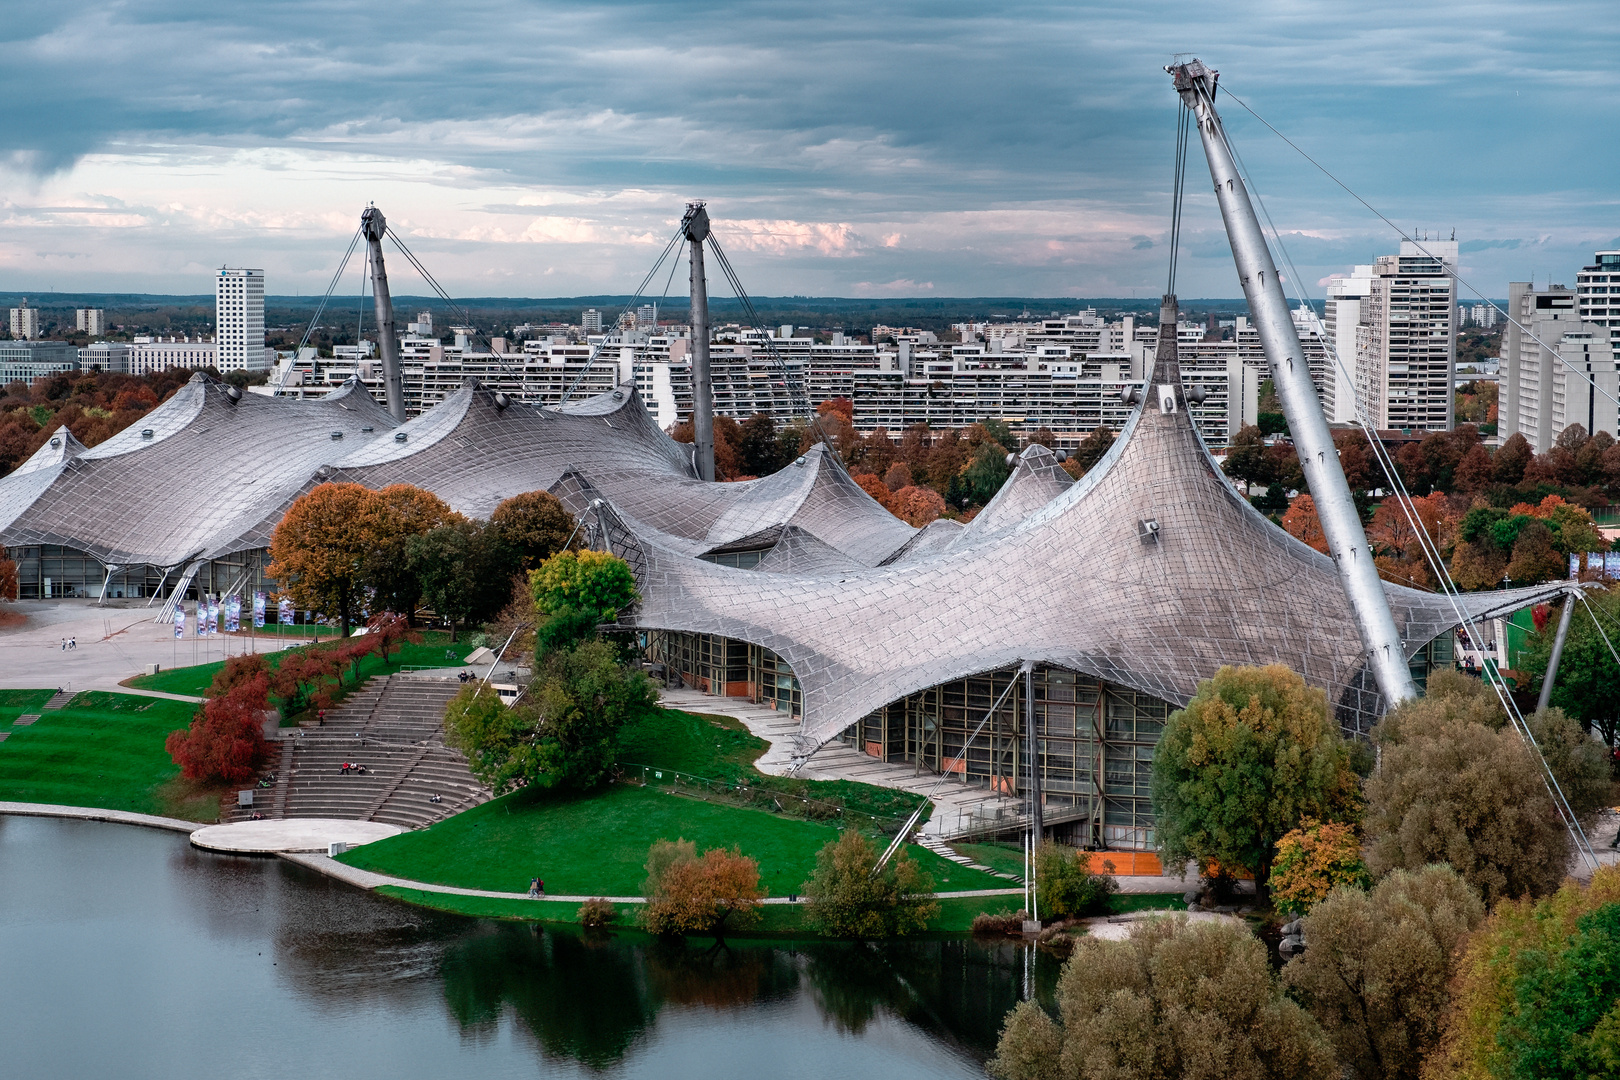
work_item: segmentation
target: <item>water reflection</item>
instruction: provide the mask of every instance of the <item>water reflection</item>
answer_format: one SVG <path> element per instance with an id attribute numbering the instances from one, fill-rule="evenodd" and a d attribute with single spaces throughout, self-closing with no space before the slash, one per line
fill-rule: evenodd
<path id="1" fill-rule="evenodd" d="M 181 837 L 109 825 L 0 818 L 0 983 L 24 988 L 0 1014 L 0 1044 L 23 1075 L 91 1077 L 159 1073 L 175 1077 L 344 1075 L 345 1065 L 333 1046 L 366 1046 L 366 1071 L 380 1075 L 501 1074 L 552 1077 L 590 1073 L 627 1077 L 884 1075 L 980 1077 L 1005 1013 L 1029 987 L 1049 995 L 1057 964 L 1015 945 L 933 940 L 889 944 L 657 941 L 632 932 L 597 938 L 568 930 L 462 919 L 378 898 L 277 860 L 218 857 L 191 849 Z M 228 1016 L 238 1037 L 212 1055 L 173 1056 L 177 1039 L 206 1037 L 208 1017 Z M 173 1026 L 175 1016 L 195 1016 L 203 1027 L 193 1031 Z"/>

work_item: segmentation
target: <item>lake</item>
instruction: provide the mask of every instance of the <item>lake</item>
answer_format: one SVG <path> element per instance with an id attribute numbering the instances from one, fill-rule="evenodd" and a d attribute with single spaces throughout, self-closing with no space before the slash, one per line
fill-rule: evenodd
<path id="1" fill-rule="evenodd" d="M 441 915 L 374 896 L 279 860 L 218 856 L 193 849 L 180 834 L 112 824 L 0 816 L 0 1074 L 22 1078 L 127 1078 L 444 1077 L 981 1078 L 1004 1014 L 1028 992 L 1049 996 L 1058 965 L 1022 945 L 934 939 L 877 945 L 805 941 L 661 942 L 631 932 L 597 939 L 572 930 Z"/>

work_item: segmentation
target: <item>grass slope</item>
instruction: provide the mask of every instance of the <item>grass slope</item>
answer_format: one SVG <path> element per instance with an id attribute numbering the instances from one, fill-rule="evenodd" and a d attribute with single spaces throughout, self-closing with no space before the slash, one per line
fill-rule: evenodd
<path id="1" fill-rule="evenodd" d="M 199 790 L 179 780 L 179 773 L 163 746 L 168 733 L 189 724 L 195 706 L 185 702 L 102 692 L 81 692 L 66 709 L 41 713 L 41 719 L 29 727 L 13 726 L 18 714 L 37 711 L 53 690 L 0 691 L 0 730 L 11 734 L 0 746 L 0 799 L 115 809 L 208 821 L 218 818 L 218 791 Z"/>
<path id="2" fill-rule="evenodd" d="M 351 866 L 419 881 L 496 891 L 525 892 L 530 877 L 541 876 L 549 893 L 640 896 L 648 850 L 657 839 L 687 839 L 700 849 L 736 846 L 759 863 L 762 885 L 776 897 L 798 893 L 814 867 L 817 851 L 840 834 L 837 826 L 700 800 L 630 784 L 617 784 L 583 797 L 525 789 L 458 815 L 424 830 L 402 834 L 346 852 L 340 859 Z M 906 850 L 931 875 L 940 891 L 1003 888 L 1008 883 L 981 872 L 967 870 L 913 845 Z"/>
<path id="3" fill-rule="evenodd" d="M 360 665 L 360 682 L 375 675 L 399 670 L 404 666 L 427 667 L 461 666 L 463 657 L 473 650 L 463 642 L 450 646 L 448 632 L 425 632 L 422 643 L 404 643 L 394 652 L 386 666 L 378 656 L 368 656 Z M 140 675 L 127 680 L 123 684 L 133 688 L 200 696 L 207 691 L 215 675 L 223 666 L 223 660 L 162 671 L 154 675 Z M 278 668 L 284 655 L 292 649 L 267 654 L 271 668 Z M 348 686 L 354 685 L 353 680 L 345 673 Z M 236 638 L 238 644 L 245 645 L 245 638 Z"/>

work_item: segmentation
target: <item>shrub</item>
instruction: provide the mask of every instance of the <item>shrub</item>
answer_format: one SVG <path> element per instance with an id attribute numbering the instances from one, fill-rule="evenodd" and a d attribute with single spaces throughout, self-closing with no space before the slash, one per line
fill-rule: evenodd
<path id="1" fill-rule="evenodd" d="M 1303 921 L 1307 950 L 1287 964 L 1282 977 L 1325 1029 L 1342 1064 L 1349 1065 L 1361 1079 L 1416 1077 L 1421 1061 L 1437 1042 L 1459 943 L 1485 916 L 1478 894 L 1449 866 L 1438 865 L 1411 872 L 1397 869 L 1369 892 L 1345 885 L 1334 889 Z"/>
<path id="2" fill-rule="evenodd" d="M 905 855 L 892 859 L 881 871 L 873 873 L 882 852 L 865 836 L 851 827 L 819 850 L 815 869 L 804 887 L 807 900 L 805 922 L 828 935 L 852 938 L 876 938 L 898 936 L 924 928 L 939 909 L 933 897 L 933 880 Z"/>
<path id="3" fill-rule="evenodd" d="M 1022 911 L 1014 913 L 1004 910 L 996 914 L 982 913 L 975 916 L 971 925 L 971 932 L 976 936 L 1017 936 L 1021 934 L 1023 921 L 1028 918 L 1028 913 Z"/>
<path id="4" fill-rule="evenodd" d="M 270 674 L 269 664 L 264 654 L 251 653 L 228 657 L 221 669 L 217 671 L 205 696 L 212 698 L 223 696 L 238 686 L 263 676 L 268 681 Z"/>
<path id="5" fill-rule="evenodd" d="M 1507 898 L 1549 895 L 1563 878 L 1572 845 L 1546 789 L 1540 764 L 1517 733 L 1504 727 L 1505 717 L 1491 692 L 1468 677 L 1440 671 L 1431 676 L 1427 697 L 1405 702 L 1388 713 L 1373 733 L 1381 748 L 1381 765 L 1367 781 L 1368 807 L 1365 820 L 1368 868 L 1377 876 L 1398 868 L 1416 870 L 1431 863 L 1448 862 L 1482 895 L 1488 908 Z"/>
<path id="6" fill-rule="evenodd" d="M 1273 904 L 1282 911 L 1307 912 L 1338 886 L 1364 888 L 1371 882 L 1362 858 L 1359 838 L 1352 825 L 1308 819 L 1301 826 L 1279 839 L 1270 882 Z"/>
<path id="7" fill-rule="evenodd" d="M 1107 910 L 1112 896 L 1118 891 L 1118 881 L 1109 874 L 1092 873 L 1084 856 L 1074 849 L 1051 842 L 1044 842 L 1036 852 L 1036 868 L 1038 912 L 1043 918 L 1063 918 L 1099 914 Z"/>
<path id="8" fill-rule="evenodd" d="M 602 929 L 619 920 L 619 910 L 611 903 L 602 897 L 593 897 L 584 902 L 578 910 L 577 917 L 582 926 L 588 929 Z"/>
<path id="9" fill-rule="evenodd" d="M 683 935 L 689 933 L 710 933 L 721 937 L 727 925 L 746 926 L 757 920 L 764 893 L 760 887 L 757 863 L 737 850 L 709 849 L 698 859 L 693 842 L 657 840 L 649 851 L 644 890 L 646 901 L 641 914 L 643 926 L 651 933 L 663 935 Z"/>
<path id="10" fill-rule="evenodd" d="M 1569 880 L 1554 895 L 1539 902 L 1504 900 L 1471 938 L 1459 963 L 1455 998 L 1446 1014 L 1440 1048 L 1425 1064 L 1425 1080 L 1461 1080 L 1479 1077 L 1574 1080 L 1620 1075 L 1620 867 L 1609 865 L 1597 870 L 1588 886 Z"/>
<path id="11" fill-rule="evenodd" d="M 270 749 L 262 730 L 263 717 L 267 707 L 268 681 L 262 673 L 249 681 L 241 683 L 222 696 L 209 699 L 202 705 L 188 729 L 170 732 L 164 746 L 186 779 L 209 783 L 239 783 L 254 779 L 270 758 Z"/>
<path id="12" fill-rule="evenodd" d="M 1134 928 L 1126 941 L 1081 938 L 1061 974 L 1056 995 L 1062 1020 L 1053 1021 L 1033 1002 L 1023 1002 L 1009 1014 L 988 1070 L 1003 1080 L 1116 1080 L 1165 1077 L 1240 1077 L 1255 1080 L 1314 1080 L 1333 1075 L 1333 1054 L 1316 1020 L 1283 994 L 1270 970 L 1265 947 L 1241 925 L 1225 921 L 1191 923 L 1183 916 L 1152 919 Z"/>

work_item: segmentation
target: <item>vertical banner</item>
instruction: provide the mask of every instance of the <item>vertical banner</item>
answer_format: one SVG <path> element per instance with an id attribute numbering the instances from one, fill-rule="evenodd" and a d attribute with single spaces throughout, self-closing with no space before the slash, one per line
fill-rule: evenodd
<path id="1" fill-rule="evenodd" d="M 207 598 L 203 597 L 196 601 L 194 637 L 206 636 L 208 632 L 207 617 Z"/>
<path id="2" fill-rule="evenodd" d="M 225 599 L 224 604 L 225 632 L 230 633 L 238 633 L 241 628 L 241 598 L 237 595 L 233 595 Z"/>
<path id="3" fill-rule="evenodd" d="M 292 624 L 295 620 L 295 616 L 293 604 L 291 599 L 287 597 L 282 597 L 279 602 L 278 607 L 278 621 L 283 624 Z"/>
<path id="4" fill-rule="evenodd" d="M 186 624 L 186 612 L 183 602 L 177 602 L 173 616 L 174 632 L 175 639 L 183 638 Z"/>
<path id="5" fill-rule="evenodd" d="M 208 621 L 210 634 L 218 634 L 220 630 L 220 606 L 217 598 L 211 598 L 208 603 Z"/>
<path id="6" fill-rule="evenodd" d="M 1604 554 L 1604 558 L 1603 567 L 1605 575 L 1611 578 L 1620 577 L 1620 552 L 1611 551 Z"/>
<path id="7" fill-rule="evenodd" d="M 263 591 L 255 593 L 253 603 L 253 624 L 255 628 L 263 628 L 266 623 L 267 596 Z"/>
<path id="8" fill-rule="evenodd" d="M 1569 556 L 1569 578 L 1572 580 L 1578 578 L 1579 573 L 1580 555 L 1572 552 Z"/>

